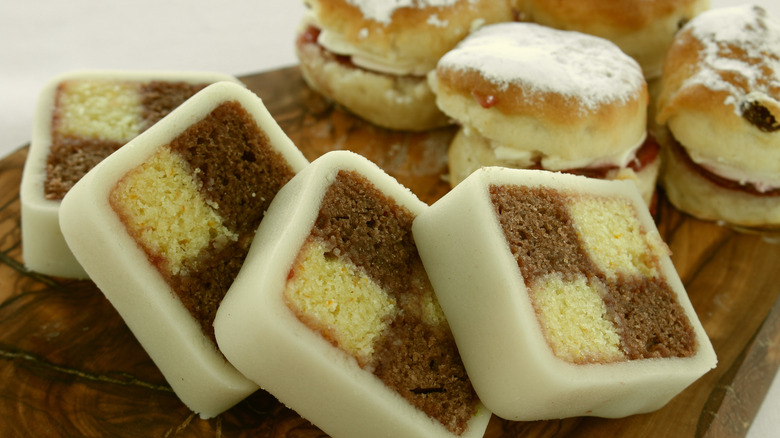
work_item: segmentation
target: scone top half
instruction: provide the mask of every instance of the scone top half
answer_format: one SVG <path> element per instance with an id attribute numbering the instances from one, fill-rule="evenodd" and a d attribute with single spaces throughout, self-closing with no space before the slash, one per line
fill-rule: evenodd
<path id="1" fill-rule="evenodd" d="M 646 77 L 653 78 L 660 76 L 664 57 L 676 33 L 683 24 L 698 14 L 708 9 L 710 5 L 709 0 L 635 0 L 613 1 L 591 0 L 570 1 L 556 0 L 526 0 L 524 12 L 530 21 L 562 30 L 574 30 L 608 39 L 620 47 L 624 52 L 638 61 Z"/>
<path id="2" fill-rule="evenodd" d="M 780 23 L 757 5 L 713 10 L 696 17 L 681 30 L 667 55 L 658 104 L 657 123 L 667 126 L 670 132 L 696 164 L 721 177 L 754 186 L 760 193 L 780 188 Z"/>
<path id="3" fill-rule="evenodd" d="M 310 23 L 322 31 L 317 41 L 331 52 L 350 57 L 355 65 L 371 70 L 397 74 L 423 75 L 434 68 L 438 59 L 474 29 L 486 23 L 512 20 L 514 15 L 509 0 L 304 0 L 311 10 Z"/>
<path id="4" fill-rule="evenodd" d="M 464 126 L 473 129 L 493 143 L 493 148 L 529 152 L 525 168 L 540 164 L 547 171 L 610 165 L 624 166 L 645 140 L 648 97 L 647 85 L 639 65 L 609 41 L 577 32 L 561 31 L 535 24 L 512 22 L 486 26 L 473 33 L 440 60 L 435 71 L 428 75 L 440 109 Z"/>

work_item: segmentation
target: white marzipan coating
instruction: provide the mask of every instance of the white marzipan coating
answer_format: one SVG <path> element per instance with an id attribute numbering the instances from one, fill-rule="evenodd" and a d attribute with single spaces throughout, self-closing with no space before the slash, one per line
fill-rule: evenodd
<path id="1" fill-rule="evenodd" d="M 202 72 L 165 72 L 76 71 L 57 76 L 49 80 L 40 93 L 33 122 L 33 131 L 28 155 L 23 173 L 20 194 L 22 206 L 21 210 L 23 255 L 26 267 L 34 271 L 48 275 L 70 278 L 87 278 L 87 274 L 73 256 L 62 235 L 58 222 L 60 201 L 47 199 L 44 194 L 44 183 L 47 177 L 46 166 L 52 140 L 51 133 L 53 112 L 55 108 L 55 101 L 58 85 L 65 81 L 77 80 L 160 81 L 181 81 L 191 83 L 209 83 L 221 81 L 232 81 L 238 83 L 238 79 L 225 74 Z"/>
<path id="2" fill-rule="evenodd" d="M 182 401 L 203 418 L 213 417 L 228 409 L 256 390 L 257 386 L 230 365 L 203 332 L 199 324 L 188 312 L 129 233 L 109 203 L 109 194 L 123 176 L 143 163 L 187 128 L 200 120 L 223 102 L 236 101 L 248 112 L 268 138 L 272 147 L 280 153 L 295 172 L 305 167 L 308 162 L 275 122 L 256 95 L 238 84 L 221 81 L 204 89 L 171 113 L 167 118 L 152 127 L 100 163 L 67 193 L 60 209 L 60 224 L 67 242 L 79 262 L 116 309 Z"/>
<path id="3" fill-rule="evenodd" d="M 690 321 L 697 339 L 697 351 L 692 357 L 577 364 L 556 357 L 546 342 L 534 311 L 522 276 L 496 216 L 488 190 L 491 184 L 541 187 L 627 199 L 634 206 L 641 226 L 660 242 L 655 226 L 634 185 L 628 182 L 595 180 L 577 176 L 541 171 L 482 167 L 416 218 L 413 227 L 415 241 L 440 303 L 448 319 L 470 378 L 482 402 L 499 417 L 514 420 L 534 420 L 581 416 L 619 417 L 656 410 L 715 365 L 716 358 L 707 336 L 699 322 L 669 257 L 661 254 L 659 266 Z"/>
<path id="4" fill-rule="evenodd" d="M 215 320 L 215 331 L 220 348 L 231 362 L 242 372 L 280 400 L 332 436 L 345 437 L 455 437 L 444 426 L 415 408 L 370 372 L 361 368 L 355 358 L 333 345 L 298 319 L 285 302 L 283 296 L 289 273 L 300 251 L 310 234 L 326 191 L 340 170 L 354 170 L 369 180 L 379 191 L 416 215 L 427 207 L 409 191 L 367 159 L 348 151 L 335 151 L 323 155 L 284 186 L 270 206 L 253 243 L 243 268 L 224 300 Z M 474 438 L 482 437 L 491 413 L 482 407 L 461 437 Z"/>

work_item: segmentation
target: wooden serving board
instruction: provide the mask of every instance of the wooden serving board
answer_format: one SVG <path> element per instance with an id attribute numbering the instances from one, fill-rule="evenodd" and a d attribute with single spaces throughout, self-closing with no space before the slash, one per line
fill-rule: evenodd
<path id="1" fill-rule="evenodd" d="M 90 281 L 73 281 L 47 277 L 23 269 L 21 246 L 19 184 L 28 148 L 24 147 L 0 161 L 0 436 L 216 436 L 319 437 L 325 434 L 262 390 L 215 419 L 203 420 L 190 412 L 178 399 L 102 293 Z M 743 234 L 684 216 L 661 199 L 658 217 L 660 231 L 674 253 L 673 260 L 719 357 L 719 365 L 657 412 L 620 419 L 573 418 L 554 421 L 510 422 L 493 417 L 484 437 L 743 437 L 762 401 L 780 363 L 780 245 L 765 236 Z M 449 128 L 426 133 L 403 133 L 380 130 L 334 107 L 304 86 L 297 66 L 242 78 L 250 89 L 258 93 L 281 126 L 310 160 L 331 149 L 351 149 L 373 160 L 430 204 L 449 190 L 445 181 L 447 145 L 454 132 Z"/>

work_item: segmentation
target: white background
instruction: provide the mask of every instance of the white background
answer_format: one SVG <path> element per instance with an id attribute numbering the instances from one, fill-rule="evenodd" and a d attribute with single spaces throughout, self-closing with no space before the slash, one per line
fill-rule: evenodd
<path id="1" fill-rule="evenodd" d="M 234 0 L 222 2 L 207 0 L 119 0 L 109 1 L 87 0 L 0 0 L 0 159 L 29 141 L 36 96 L 46 80 L 59 73 L 79 69 L 168 70 L 205 70 L 240 75 L 265 71 L 296 64 L 293 47 L 294 35 L 304 11 L 301 0 Z M 776 436 L 780 428 L 780 380 L 776 380 L 749 434 L 750 438 Z M 762 4 L 780 19 L 780 4 L 775 0 L 758 0 L 754 3 Z M 713 8 L 741 2 L 733 0 L 712 0 Z"/>

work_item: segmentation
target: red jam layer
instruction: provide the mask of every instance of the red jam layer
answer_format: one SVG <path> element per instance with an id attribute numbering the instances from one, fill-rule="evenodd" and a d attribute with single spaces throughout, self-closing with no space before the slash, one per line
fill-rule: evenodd
<path id="1" fill-rule="evenodd" d="M 726 189 L 737 191 L 753 196 L 774 197 L 780 196 L 780 188 L 764 191 L 758 190 L 753 184 L 747 183 L 744 184 L 718 175 L 695 163 L 685 149 L 674 137 L 671 133 L 669 133 L 670 143 L 670 147 L 676 158 L 686 165 L 687 167 L 712 183 Z"/>
<path id="2" fill-rule="evenodd" d="M 352 62 L 351 56 L 338 54 L 330 51 L 322 45 L 318 43 L 318 38 L 321 33 L 321 29 L 313 25 L 308 25 L 297 37 L 296 44 L 299 48 L 308 45 L 314 45 L 318 47 L 324 57 L 336 61 L 346 67 L 365 71 L 373 74 L 389 76 L 390 77 L 401 77 L 424 78 L 424 76 L 414 75 L 395 75 L 383 72 L 368 69 L 358 66 Z"/>
<path id="3" fill-rule="evenodd" d="M 657 159 L 660 149 L 659 145 L 655 138 L 652 134 L 648 133 L 643 143 L 637 151 L 635 157 L 630 161 L 626 167 L 638 172 Z M 600 179 L 605 179 L 610 171 L 616 170 L 621 167 L 613 165 L 604 166 L 589 168 L 579 168 L 560 170 L 563 173 L 567 173 Z M 530 167 L 536 169 L 544 169 L 540 164 Z"/>

